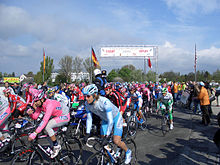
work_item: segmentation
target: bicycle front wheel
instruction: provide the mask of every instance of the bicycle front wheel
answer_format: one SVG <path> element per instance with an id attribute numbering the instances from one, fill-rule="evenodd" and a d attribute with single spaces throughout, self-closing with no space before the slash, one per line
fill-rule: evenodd
<path id="1" fill-rule="evenodd" d="M 111 165 L 111 163 L 107 156 L 101 152 L 100 153 L 99 151 L 95 153 L 90 156 L 86 162 L 85 165 L 106 165 L 108 163 Z"/>
<path id="2" fill-rule="evenodd" d="M 161 128 L 163 136 L 165 136 L 169 129 L 168 127 L 167 118 L 166 117 L 162 117 L 161 124 Z"/>
<path id="3" fill-rule="evenodd" d="M 133 114 L 129 119 L 128 124 L 128 132 L 131 137 L 134 137 L 136 135 L 137 131 L 138 124 L 136 120 L 136 118 Z"/>

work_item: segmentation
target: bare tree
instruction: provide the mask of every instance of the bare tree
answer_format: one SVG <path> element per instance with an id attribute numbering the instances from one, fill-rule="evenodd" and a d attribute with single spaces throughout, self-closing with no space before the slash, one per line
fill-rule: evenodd
<path id="1" fill-rule="evenodd" d="M 59 62 L 59 64 L 60 68 L 59 73 L 65 77 L 67 82 L 70 82 L 71 80 L 71 74 L 73 70 L 73 57 L 69 56 L 65 55 L 67 56 L 65 56 L 62 58 L 61 59 Z"/>
<path id="2" fill-rule="evenodd" d="M 82 65 L 83 59 L 77 56 L 73 59 L 73 70 L 76 74 L 76 78 L 78 78 L 78 75 L 81 71 L 82 73 L 83 68 Z"/>
<path id="3" fill-rule="evenodd" d="M 93 71 L 95 68 L 93 64 L 91 63 L 91 59 L 89 56 L 88 58 L 84 60 L 83 64 L 85 69 L 89 74 L 90 75 L 90 79 L 93 77 L 94 77 L 93 72 Z M 92 77 L 91 76 L 92 73 Z M 91 79 L 90 81 L 92 81 Z"/>

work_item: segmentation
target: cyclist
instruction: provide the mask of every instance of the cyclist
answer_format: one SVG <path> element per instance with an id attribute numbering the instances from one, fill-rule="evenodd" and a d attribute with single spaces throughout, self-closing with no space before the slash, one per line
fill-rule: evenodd
<path id="1" fill-rule="evenodd" d="M 54 98 L 58 100 L 58 101 L 62 101 L 61 100 L 65 102 L 68 107 L 70 107 L 70 98 L 65 92 L 60 89 L 60 87 L 56 86 L 55 85 L 54 92 L 55 90 Z"/>
<path id="2" fill-rule="evenodd" d="M 9 88 L 7 88 L 4 90 L 3 91 L 5 95 L 5 97 L 7 97 L 9 102 L 9 106 L 10 108 L 12 104 L 11 114 L 12 112 L 13 117 L 17 118 L 18 117 L 22 115 L 27 106 L 27 105 L 24 99 L 21 97 L 15 94 L 11 94 L 11 92 Z"/>
<path id="3" fill-rule="evenodd" d="M 172 113 L 173 99 L 172 94 L 167 91 L 167 88 L 162 88 L 162 93 L 163 94 L 159 95 L 157 105 L 158 109 L 160 109 L 163 115 L 167 109 L 168 112 L 170 121 L 170 129 L 172 130 L 174 128 L 173 123 L 173 117 Z"/>
<path id="4" fill-rule="evenodd" d="M 106 97 L 118 108 L 119 108 L 121 114 L 122 116 L 126 108 L 125 103 L 126 103 L 126 99 L 120 92 L 113 89 L 112 84 L 108 83 L 110 84 L 106 84 L 105 89 Z"/>
<path id="5" fill-rule="evenodd" d="M 62 103 L 63 103 L 69 107 L 70 105 L 70 103 L 67 97 L 64 95 L 57 93 L 55 93 L 55 89 L 53 88 L 48 88 L 47 95 L 48 93 L 48 98 L 54 100 L 56 100 Z"/>
<path id="6" fill-rule="evenodd" d="M 151 93 L 149 89 L 145 84 L 141 84 L 141 88 L 140 92 L 142 96 L 143 100 L 143 104 L 145 104 L 147 108 L 146 107 L 147 111 L 148 113 L 150 111 L 152 114 L 152 110 L 150 108 L 150 95 Z"/>
<path id="7" fill-rule="evenodd" d="M 131 160 L 131 153 L 132 153 L 130 149 L 128 149 L 124 142 L 121 141 L 122 131 L 123 133 L 123 126 L 122 128 L 123 122 L 122 117 L 120 113 L 118 108 L 113 104 L 112 104 L 110 100 L 98 94 L 98 89 L 96 85 L 92 84 L 87 86 L 84 89 L 84 95 L 86 96 L 86 100 L 85 104 L 87 112 L 87 116 L 86 131 L 87 134 L 84 140 L 87 141 L 88 138 L 91 130 L 92 124 L 92 113 L 96 114 L 98 116 L 102 119 L 101 132 L 102 137 L 108 138 L 112 131 L 112 127 L 114 131 L 113 140 L 115 144 L 126 152 L 126 155 L 125 164 L 129 164 Z"/>
<path id="8" fill-rule="evenodd" d="M 94 71 L 95 79 L 94 83 L 98 88 L 99 92 L 101 96 L 105 96 L 105 94 L 104 87 L 107 82 L 105 78 L 103 78 L 102 73 L 100 69 L 95 69 Z"/>
<path id="9" fill-rule="evenodd" d="M 9 105 L 9 103 L 7 99 L 1 95 L 0 96 L 0 131 L 1 129 L 0 134 L 0 150 L 3 151 L 4 151 L 9 143 L 10 139 L 10 135 L 8 133 L 9 129 L 8 131 L 8 120 L 11 115 L 11 111 Z"/>
<path id="10" fill-rule="evenodd" d="M 25 83 L 22 87 L 22 91 L 25 91 L 25 97 L 27 105 L 30 103 L 31 105 L 32 101 L 32 98 L 34 94 L 38 92 L 38 90 L 34 88 L 34 86 L 29 85 L 31 84 Z"/>
<path id="11" fill-rule="evenodd" d="M 33 106 L 35 110 L 35 112 L 30 109 L 26 112 L 30 115 L 31 119 L 32 117 L 35 121 L 43 111 L 44 112 L 44 116 L 41 122 L 37 128 L 34 132 L 30 134 L 28 140 L 31 141 L 36 138 L 37 134 L 40 133 L 45 127 L 45 130 L 49 136 L 53 144 L 53 152 L 51 156 L 51 158 L 52 158 L 56 157 L 61 149 L 61 145 L 59 144 L 58 143 L 53 128 L 61 127 L 62 126 L 68 123 L 70 119 L 69 108 L 63 103 L 61 103 L 55 100 L 51 100 L 46 98 L 43 90 L 39 90 L 34 96 L 33 101 Z M 52 118 L 52 119 L 49 118 L 53 117 Z"/>
<path id="12" fill-rule="evenodd" d="M 143 102 L 142 96 L 141 95 L 139 91 L 138 92 L 135 86 L 131 86 L 130 89 L 130 96 L 128 96 L 127 101 L 127 108 L 129 108 L 131 102 L 135 103 L 134 104 L 134 109 L 137 110 L 137 113 L 140 117 L 139 123 L 140 122 L 141 124 L 146 121 L 143 120 L 143 115 L 141 111 L 142 106 Z"/>

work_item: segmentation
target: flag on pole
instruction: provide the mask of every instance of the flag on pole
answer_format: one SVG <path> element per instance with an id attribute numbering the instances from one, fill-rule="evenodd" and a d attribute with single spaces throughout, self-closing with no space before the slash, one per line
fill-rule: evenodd
<path id="1" fill-rule="evenodd" d="M 196 46 L 195 44 L 195 53 L 194 66 L 195 71 L 196 71 L 197 61 Z"/>
<path id="2" fill-rule="evenodd" d="M 45 74 L 45 52 L 43 48 L 43 71 Z"/>
<path id="3" fill-rule="evenodd" d="M 100 67 L 100 65 L 97 59 L 93 48 L 92 49 L 92 60 L 94 64 L 95 67 Z"/>
<path id="4" fill-rule="evenodd" d="M 152 68 L 152 66 L 150 58 L 148 56 L 148 64 L 149 68 Z"/>

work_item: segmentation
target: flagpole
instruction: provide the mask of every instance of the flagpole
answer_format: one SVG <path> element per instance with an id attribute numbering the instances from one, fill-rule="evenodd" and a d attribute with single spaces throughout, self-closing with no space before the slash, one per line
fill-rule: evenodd
<path id="1" fill-rule="evenodd" d="M 92 46 L 91 48 L 91 54 L 90 67 L 91 68 L 90 71 L 90 83 L 92 83 Z"/>
<path id="2" fill-rule="evenodd" d="M 195 83 L 197 80 L 197 69 L 196 71 L 197 67 L 196 69 L 197 62 L 197 58 L 196 49 L 196 43 L 195 45 L 195 62 L 194 66 L 195 78 Z"/>
<path id="3" fill-rule="evenodd" d="M 44 81 L 44 47 L 43 49 L 43 83 Z"/>

